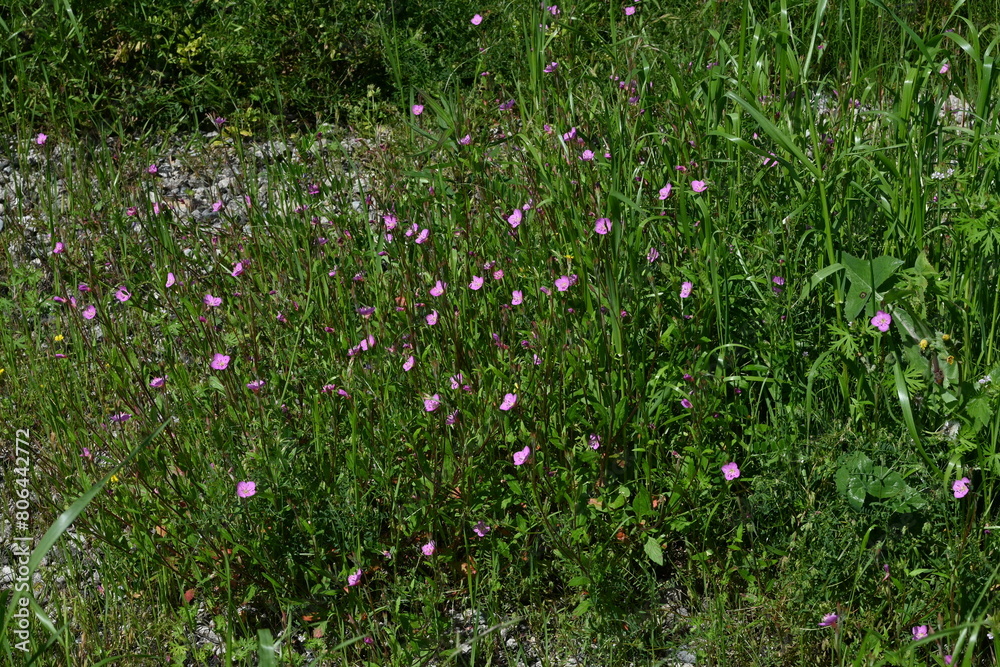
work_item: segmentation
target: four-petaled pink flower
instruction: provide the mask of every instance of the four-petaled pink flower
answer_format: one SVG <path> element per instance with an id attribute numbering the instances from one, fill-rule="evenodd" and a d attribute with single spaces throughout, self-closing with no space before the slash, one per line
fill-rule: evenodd
<path id="1" fill-rule="evenodd" d="M 433 296 L 438 297 L 444 294 L 447 284 L 443 283 L 439 280 L 437 280 L 435 285 L 430 289 L 430 294 Z"/>
<path id="2" fill-rule="evenodd" d="M 696 180 L 692 181 L 691 185 L 693 192 L 698 193 L 704 192 L 708 188 L 707 184 L 703 181 Z"/>
<path id="3" fill-rule="evenodd" d="M 523 294 L 521 290 L 514 290 L 512 293 L 512 298 L 511 305 L 519 305 L 523 303 Z"/>
<path id="4" fill-rule="evenodd" d="M 416 104 L 411 107 L 412 114 L 418 116 L 423 113 L 424 107 L 423 105 Z"/>
<path id="5" fill-rule="evenodd" d="M 472 24 L 477 26 L 481 24 L 483 18 L 480 14 L 475 14 L 470 21 Z"/>
<path id="6" fill-rule="evenodd" d="M 84 319 L 91 320 L 96 316 L 97 311 L 95 305 L 88 305 L 82 312 Z"/>
<path id="7" fill-rule="evenodd" d="M 424 544 L 421 548 L 423 555 L 428 557 L 433 556 L 436 552 L 436 543 L 434 540 L 430 540 L 428 543 Z"/>
<path id="8" fill-rule="evenodd" d="M 821 627 L 831 627 L 835 626 L 839 619 L 838 615 L 833 613 L 829 614 L 826 614 L 818 625 Z"/>
<path id="9" fill-rule="evenodd" d="M 211 307 L 216 307 L 221 305 L 222 301 L 222 297 L 217 297 L 210 294 L 206 294 L 203 299 L 206 306 Z"/>
<path id="10" fill-rule="evenodd" d="M 484 282 L 484 278 L 477 276 L 473 276 L 472 280 L 469 285 L 470 290 L 479 290 L 483 286 Z"/>
<path id="11" fill-rule="evenodd" d="M 624 12 L 626 16 L 630 16 L 634 15 L 636 11 L 636 7 L 634 6 L 629 6 L 624 8 Z"/>
<path id="12" fill-rule="evenodd" d="M 404 371 L 409 371 L 413 368 L 415 363 L 415 359 L 413 355 L 410 355 L 404 362 L 402 367 Z"/>
<path id="13" fill-rule="evenodd" d="M 125 287 L 121 287 L 116 291 L 115 295 L 118 300 L 123 303 L 127 301 L 131 298 L 131 294 Z"/>
<path id="14" fill-rule="evenodd" d="M 461 145 L 468 145 L 470 144 L 472 139 L 470 134 L 466 134 L 466 135 L 457 141 Z"/>
<path id="15" fill-rule="evenodd" d="M 520 208 L 515 208 L 511 215 L 507 218 L 507 222 L 511 225 L 511 227 L 515 228 L 521 223 L 522 219 L 522 213 Z"/>
<path id="16" fill-rule="evenodd" d="M 551 73 L 555 71 L 558 67 L 558 63 L 556 62 L 551 62 L 550 64 L 546 66 L 543 70 L 543 72 L 547 73 Z"/>
<path id="17" fill-rule="evenodd" d="M 62 254 L 65 250 L 65 246 L 63 242 L 57 242 L 52 252 L 54 254 Z"/>
<path id="18" fill-rule="evenodd" d="M 600 438 L 597 434 L 590 434 L 589 438 L 590 448 L 595 450 L 599 449 L 601 443 Z"/>
<path id="19" fill-rule="evenodd" d="M 686 281 L 682 283 L 680 294 L 680 298 L 684 299 L 688 298 L 691 294 L 693 289 L 693 282 Z"/>
<path id="20" fill-rule="evenodd" d="M 731 462 L 722 466 L 722 471 L 726 480 L 731 481 L 741 476 L 741 472 L 738 467 L 738 466 L 735 462 Z"/>
<path id="21" fill-rule="evenodd" d="M 217 213 L 225 206 L 221 200 L 218 200 L 212 204 L 212 211 Z"/>
<path id="22" fill-rule="evenodd" d="M 432 396 L 424 399 L 425 411 L 429 412 L 433 412 L 439 407 L 441 403 L 439 394 L 435 394 Z"/>
<path id="23" fill-rule="evenodd" d="M 231 274 L 234 277 L 238 277 L 244 273 L 245 267 L 244 263 L 241 261 L 237 262 L 232 271 Z"/>
<path id="24" fill-rule="evenodd" d="M 168 272 L 166 282 L 164 286 L 168 288 L 175 284 L 175 277 L 173 273 Z"/>
<path id="25" fill-rule="evenodd" d="M 266 382 L 258 379 L 250 382 L 245 386 L 255 393 L 257 393 L 266 383 Z"/>
<path id="26" fill-rule="evenodd" d="M 438 322 L 439 316 L 438 311 L 434 310 L 424 318 L 429 326 L 435 326 Z"/>
<path id="27" fill-rule="evenodd" d="M 513 454 L 513 459 L 514 465 L 518 466 L 523 465 L 529 456 L 530 456 L 531 450 L 530 446 L 525 446 L 523 449 Z"/>
<path id="28" fill-rule="evenodd" d="M 511 409 L 516 404 L 517 398 L 517 394 L 507 393 L 504 398 L 500 406 L 500 410 L 507 411 Z"/>
<path id="29" fill-rule="evenodd" d="M 954 481 L 952 485 L 953 494 L 956 499 L 960 499 L 964 497 L 968 494 L 970 481 L 966 476 L 962 478 Z"/>
<path id="30" fill-rule="evenodd" d="M 913 640 L 917 641 L 927 637 L 930 633 L 929 626 L 925 625 L 921 625 L 919 626 L 914 626 L 912 629 Z"/>
<path id="31" fill-rule="evenodd" d="M 252 481 L 242 481 L 237 483 L 237 495 L 241 498 L 247 498 L 256 494 L 256 483 Z"/>
<path id="32" fill-rule="evenodd" d="M 220 353 L 216 353 L 213 357 L 210 366 L 215 370 L 225 370 L 228 366 L 230 360 L 230 356 L 224 355 Z"/>
<path id="33" fill-rule="evenodd" d="M 655 247 L 651 247 L 647 255 L 647 259 L 649 263 L 653 263 L 659 258 L 660 254 Z"/>
<path id="34" fill-rule="evenodd" d="M 596 220 L 595 227 L 595 231 L 597 234 L 604 235 L 608 234 L 612 228 L 612 222 L 607 218 L 600 218 Z"/>
<path id="35" fill-rule="evenodd" d="M 879 310 L 871 320 L 871 324 L 877 328 L 882 332 L 887 332 L 891 324 L 892 320 L 891 316 L 889 314 Z"/>
<path id="36" fill-rule="evenodd" d="M 352 587 L 358 585 L 360 582 L 363 574 L 363 570 L 359 568 L 353 573 L 349 575 L 347 579 L 348 585 Z"/>
<path id="37" fill-rule="evenodd" d="M 563 292 L 567 291 L 571 283 L 569 276 L 563 275 L 555 281 L 555 285 L 559 292 Z"/>
<path id="38" fill-rule="evenodd" d="M 594 154 L 592 150 L 587 149 L 581 154 L 580 159 L 584 161 L 592 161 L 594 158 Z"/>
<path id="39" fill-rule="evenodd" d="M 939 70 L 939 74 L 945 74 L 949 71 L 950 67 L 949 63 L 944 63 Z"/>
<path id="40" fill-rule="evenodd" d="M 473 528 L 473 532 L 475 532 L 481 538 L 491 531 L 491 527 L 487 525 L 484 521 L 480 520 Z"/>
<path id="41" fill-rule="evenodd" d="M 39 145 L 43 145 L 46 143 L 48 136 L 43 133 L 39 133 L 36 138 L 36 144 Z"/>
<path id="42" fill-rule="evenodd" d="M 694 406 L 693 405 L 690 400 L 686 398 L 682 398 L 681 401 L 681 405 L 686 409 L 690 409 Z"/>
<path id="43" fill-rule="evenodd" d="M 429 237 L 429 229 L 424 228 L 420 231 L 415 240 L 415 243 L 420 244 L 424 243 Z"/>
<path id="44" fill-rule="evenodd" d="M 150 381 L 149 386 L 153 388 L 161 388 L 164 386 L 166 377 L 155 377 Z"/>
<path id="45" fill-rule="evenodd" d="M 158 168 L 156 164 L 152 164 L 147 168 L 147 172 L 151 174 L 155 174 L 158 173 Z"/>
<path id="46" fill-rule="evenodd" d="M 672 189 L 672 185 L 673 184 L 669 183 L 659 190 L 659 200 L 666 200 L 670 196 Z"/>

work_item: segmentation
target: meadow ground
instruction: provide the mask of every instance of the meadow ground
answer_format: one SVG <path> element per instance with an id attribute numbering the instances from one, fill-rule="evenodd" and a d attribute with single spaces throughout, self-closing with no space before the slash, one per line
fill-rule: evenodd
<path id="1" fill-rule="evenodd" d="M 46 33 L 88 39 L 101 27 L 62 17 L 48 33 L 28 31 L 30 15 L 0 16 L 13 35 L 36 42 L 9 59 L 7 143 L 0 151 L 0 313 L 0 389 L 4 514 L 0 563 L 1 650 L 6 664 L 69 665 L 997 665 L 1000 451 L 1000 181 L 996 5 L 886 4 L 878 0 L 674 3 L 428 5 L 454 69 L 417 87 L 418 65 L 435 53 L 412 23 L 378 18 L 390 94 L 371 87 L 330 124 L 223 105 L 189 123 L 141 128 L 142 105 L 186 109 L 214 88 L 171 89 L 170 105 L 138 93 L 110 123 L 104 103 L 129 80 L 123 74 L 93 97 L 25 83 L 84 61 L 43 59 Z M 166 55 L 163 72 L 231 31 L 207 23 Z M 315 99 L 273 71 L 275 98 L 300 114 Z M 117 66 L 144 54 L 142 44 L 117 52 Z"/>

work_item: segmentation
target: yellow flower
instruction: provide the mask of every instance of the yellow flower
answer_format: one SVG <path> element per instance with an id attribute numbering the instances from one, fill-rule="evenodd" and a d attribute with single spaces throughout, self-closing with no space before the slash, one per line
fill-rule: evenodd
<path id="1" fill-rule="evenodd" d="M 922 339 L 919 343 L 919 348 L 920 346 L 921 350 L 925 350 L 928 346 L 930 342 L 926 339 Z"/>
<path id="2" fill-rule="evenodd" d="M 2 375 L 5 371 L 5 369 L 4 368 L 0 368 L 0 375 Z"/>
<path id="3" fill-rule="evenodd" d="M 951 356 L 947 357 L 947 363 L 950 364 L 954 364 L 955 362 L 955 358 L 954 356 Z"/>
<path id="4" fill-rule="evenodd" d="M 943 334 L 942 336 L 942 340 L 946 342 L 950 340 L 950 335 L 948 334 Z"/>
<path id="5" fill-rule="evenodd" d="M 119 479 L 117 475 L 112 475 L 110 479 L 110 480 L 112 483 L 116 483 L 120 480 Z"/>
<path id="6" fill-rule="evenodd" d="M 63 340 L 64 338 L 65 337 L 61 334 L 57 335 L 54 337 L 55 342 L 59 342 Z"/>

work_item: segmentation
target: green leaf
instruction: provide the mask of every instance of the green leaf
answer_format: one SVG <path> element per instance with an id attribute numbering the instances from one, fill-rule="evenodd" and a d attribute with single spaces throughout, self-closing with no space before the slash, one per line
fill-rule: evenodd
<path id="1" fill-rule="evenodd" d="M 647 540 L 644 546 L 644 550 L 647 556 L 656 564 L 662 566 L 663 564 L 663 560 L 662 549 L 658 541 L 654 537 L 650 536 Z"/>
<path id="2" fill-rule="evenodd" d="M 632 506 L 636 516 L 636 519 L 641 519 L 645 516 L 652 513 L 651 497 L 649 491 L 645 488 L 641 488 L 633 500 Z"/>

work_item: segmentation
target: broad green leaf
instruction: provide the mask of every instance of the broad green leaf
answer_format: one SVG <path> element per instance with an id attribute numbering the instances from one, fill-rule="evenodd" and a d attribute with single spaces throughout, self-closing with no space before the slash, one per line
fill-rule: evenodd
<path id="1" fill-rule="evenodd" d="M 647 540 L 644 546 L 644 550 L 646 554 L 652 561 L 658 565 L 663 565 L 663 560 L 662 549 L 658 541 L 654 537 L 650 536 Z"/>

